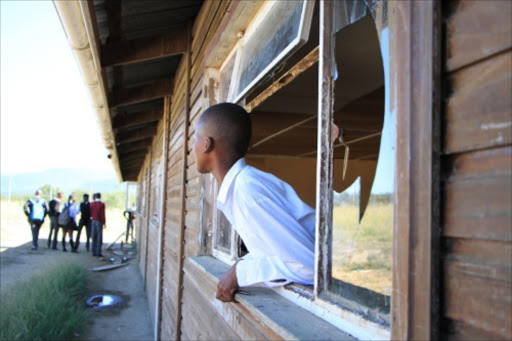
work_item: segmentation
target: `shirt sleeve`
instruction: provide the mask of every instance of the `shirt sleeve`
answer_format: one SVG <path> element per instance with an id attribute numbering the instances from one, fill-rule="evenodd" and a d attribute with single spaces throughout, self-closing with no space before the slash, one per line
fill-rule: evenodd
<path id="1" fill-rule="evenodd" d="M 30 216 L 30 208 L 31 204 L 30 200 L 28 200 L 23 207 L 24 212 L 26 216 Z"/>
<path id="2" fill-rule="evenodd" d="M 272 256 L 274 257 L 258 258 L 247 257 L 238 262 L 236 266 L 236 272 L 238 284 L 241 287 L 257 285 L 268 287 L 282 286 L 291 282 L 291 280 L 285 277 L 292 277 L 289 270 L 283 262 L 278 257 Z"/>

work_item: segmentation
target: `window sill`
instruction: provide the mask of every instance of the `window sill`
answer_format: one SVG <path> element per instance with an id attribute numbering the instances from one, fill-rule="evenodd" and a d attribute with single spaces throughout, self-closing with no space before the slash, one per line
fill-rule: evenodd
<path id="1" fill-rule="evenodd" d="M 238 303 L 228 303 L 236 306 L 240 305 L 258 321 L 283 339 L 331 340 L 354 340 L 353 337 L 345 333 L 336 327 L 272 290 L 266 288 L 249 287 L 242 289 L 251 295 L 246 295 L 236 294 L 235 298 Z M 208 280 L 212 281 L 215 287 L 218 282 L 229 270 L 230 266 L 221 261 L 209 256 L 204 256 L 200 257 L 193 257 L 187 258 L 186 262 L 191 266 L 203 273 Z"/>

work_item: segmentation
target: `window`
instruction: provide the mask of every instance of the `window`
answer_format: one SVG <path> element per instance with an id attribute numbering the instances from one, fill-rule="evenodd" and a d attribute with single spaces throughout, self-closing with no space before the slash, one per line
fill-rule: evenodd
<path id="1" fill-rule="evenodd" d="M 393 120 L 385 110 L 384 72 L 377 32 L 372 16 L 368 14 L 356 22 L 343 28 L 335 34 L 335 59 L 339 71 L 334 86 L 333 97 L 334 101 L 333 114 L 334 121 L 341 129 L 341 139 L 334 144 L 332 153 L 335 160 L 342 160 L 342 165 L 335 163 L 331 180 L 333 185 L 332 232 L 331 269 L 327 276 L 330 280 L 324 290 L 327 296 L 379 323 L 389 326 L 393 232 L 394 144 L 394 128 Z"/>
<path id="2" fill-rule="evenodd" d="M 380 337 L 389 337 L 394 198 L 395 118 L 385 107 L 387 92 L 384 66 L 387 61 L 387 49 L 381 46 L 374 21 L 362 1 L 336 1 L 333 18 L 334 33 L 325 45 L 334 44 L 334 49 L 328 53 L 334 65 L 319 70 L 318 42 L 319 13 L 311 9 L 311 35 L 303 51 L 299 48 L 293 57 L 301 55 L 292 65 L 286 65 L 279 78 L 261 91 L 262 78 L 257 67 L 250 77 L 242 75 L 247 63 L 244 59 L 251 45 L 249 37 L 226 60 L 220 71 L 220 93 L 225 94 L 237 93 L 232 98 L 238 101 L 249 99 L 253 124 L 253 139 L 246 158 L 248 163 L 264 171 L 272 173 L 291 185 L 302 200 L 317 209 L 317 260 L 317 278 L 314 288 L 295 286 L 293 290 L 308 297 L 304 304 L 309 310 L 313 306 L 324 307 L 328 304 L 335 313 L 342 309 L 344 318 L 350 315 L 355 322 L 363 316 L 373 328 L 371 332 L 361 329 L 353 334 L 365 339 L 377 330 Z M 233 260 L 242 255 L 243 245 L 222 214 L 214 209 L 213 255 L 219 258 Z M 330 92 L 327 84 L 318 92 L 319 74 L 335 78 Z M 332 141 L 331 134 L 333 122 L 342 130 L 342 140 Z M 293 27 L 295 6 L 282 21 Z M 248 91 L 238 89 L 253 89 L 256 82 L 260 93 L 248 95 Z M 264 50 L 263 42 L 254 51 Z M 282 61 L 271 64 L 280 68 Z M 221 101 L 231 96 L 221 94 Z M 286 43 L 281 43 L 282 52 Z"/>

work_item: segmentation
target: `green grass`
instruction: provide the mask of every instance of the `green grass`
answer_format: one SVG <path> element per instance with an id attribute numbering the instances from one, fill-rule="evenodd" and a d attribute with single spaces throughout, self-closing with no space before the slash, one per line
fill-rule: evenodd
<path id="1" fill-rule="evenodd" d="M 10 288 L 1 294 L 0 315 L 0 340 L 69 340 L 73 338 L 75 333 L 79 332 L 83 326 L 87 315 L 86 307 L 84 302 L 87 288 L 87 279 L 88 273 L 85 267 L 75 264 L 61 264 L 40 275 L 34 276 L 28 281 Z"/>

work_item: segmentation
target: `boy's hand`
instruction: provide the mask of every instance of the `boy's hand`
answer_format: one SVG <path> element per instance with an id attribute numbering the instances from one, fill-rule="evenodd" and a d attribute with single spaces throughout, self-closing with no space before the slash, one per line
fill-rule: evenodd
<path id="1" fill-rule="evenodd" d="M 337 142 L 336 141 L 338 138 L 340 134 L 340 130 L 338 126 L 335 124 L 333 124 L 333 142 Z"/>
<path id="2" fill-rule="evenodd" d="M 236 262 L 223 279 L 218 283 L 217 287 L 217 291 L 216 298 L 223 302 L 230 302 L 234 301 L 234 295 L 239 286 L 236 275 Z"/>

